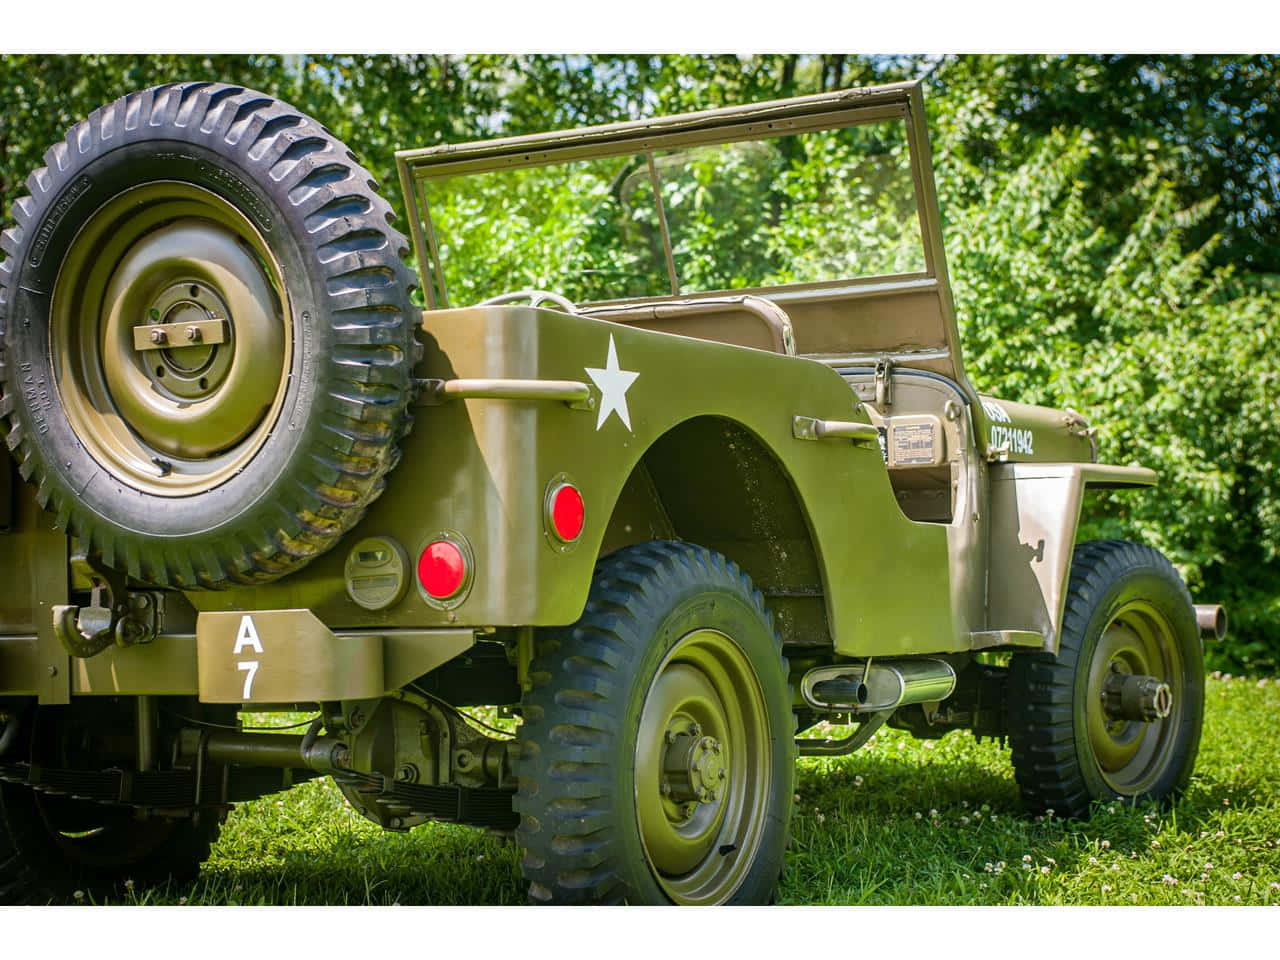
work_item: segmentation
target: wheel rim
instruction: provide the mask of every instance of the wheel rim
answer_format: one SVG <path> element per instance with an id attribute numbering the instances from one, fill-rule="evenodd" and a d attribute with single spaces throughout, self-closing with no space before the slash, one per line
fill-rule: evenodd
<path id="1" fill-rule="evenodd" d="M 161 496 L 189 496 L 212 488 L 242 470 L 270 435 L 288 386 L 292 336 L 283 272 L 258 231 L 238 210 L 211 192 L 187 183 L 162 182 L 131 189 L 113 198 L 92 215 L 72 241 L 56 281 L 51 302 L 50 342 L 59 397 L 77 437 L 101 467 L 129 486 Z"/>
<path id="2" fill-rule="evenodd" d="M 649 869 L 666 895 L 675 903 L 722 903 L 734 894 L 748 871 L 760 845 L 766 820 L 772 750 L 763 691 L 746 655 L 729 636 L 714 630 L 697 630 L 683 637 L 664 658 L 646 695 L 637 734 L 635 760 L 635 793 L 640 836 Z"/>
<path id="3" fill-rule="evenodd" d="M 1091 661 L 1086 690 L 1086 722 L 1089 745 L 1095 765 L 1108 786 L 1120 796 L 1138 796 L 1152 789 L 1169 764 L 1179 732 L 1185 687 L 1183 663 L 1172 626 L 1158 610 L 1143 601 L 1132 601 L 1122 606 L 1112 617 L 1100 637 Z M 1168 685 L 1173 705 L 1167 716 L 1146 722 L 1117 718 L 1106 709 L 1106 682 L 1113 673 L 1153 677 Z"/>

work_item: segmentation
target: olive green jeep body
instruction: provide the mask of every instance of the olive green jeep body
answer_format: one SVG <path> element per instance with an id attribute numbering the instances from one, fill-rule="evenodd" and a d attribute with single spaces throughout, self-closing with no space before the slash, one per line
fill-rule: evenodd
<path id="1" fill-rule="evenodd" d="M 314 374 L 299 346 L 326 307 L 304 310 L 245 169 L 195 182 L 216 198 L 138 226 L 134 250 L 165 230 L 170 259 L 182 219 L 236 225 L 221 204 L 242 210 L 283 318 L 283 344 L 251 332 L 228 266 L 169 270 L 163 290 L 191 281 L 181 314 L 167 304 L 101 329 L 101 364 L 179 357 L 167 379 L 131 387 L 21 360 L 20 327 L 47 324 L 54 352 L 100 328 L 58 313 L 68 265 L 42 297 L 26 296 L 12 268 L 0 319 L 6 326 L 5 415 L 14 464 L 0 471 L 0 715 L 0 775 L 8 806 L 54 804 L 74 827 L 87 807 L 180 831 L 219 821 L 229 805 L 316 775 L 332 775 L 360 812 L 391 830 L 446 819 L 517 834 L 534 900 L 751 903 L 772 895 L 790 810 L 793 756 L 852 752 L 885 722 L 930 738 L 958 729 L 1011 739 L 1026 803 L 1082 816 L 1095 798 L 1173 796 L 1191 773 L 1202 713 L 1201 630 L 1222 632 L 1221 610 L 1193 609 L 1173 569 L 1146 547 L 1076 543 L 1082 499 L 1089 490 L 1153 486 L 1151 469 L 1098 463 L 1093 429 L 1080 414 L 980 396 L 966 377 L 946 266 L 920 86 L 906 83 L 573 131 L 400 152 L 397 159 L 426 306 L 406 334 L 370 326 L 325 348 L 360 373 L 339 395 L 352 406 L 376 396 L 393 415 L 352 414 L 342 462 L 302 522 L 258 518 L 241 563 L 202 552 L 199 515 L 218 490 L 240 481 L 306 410 L 288 398 Z M 852 143 L 898 177 L 894 248 L 880 263 L 842 253 L 764 284 L 748 271 L 722 288 L 692 280 L 693 197 L 713 155 L 748 166 L 777 144 L 884 130 Z M 630 246 L 655 262 L 641 271 L 626 257 L 615 297 L 607 273 L 557 289 L 532 264 L 506 287 L 475 292 L 467 283 L 507 231 L 538 230 L 536 175 L 559 168 L 584 169 L 631 206 Z M 242 343 L 285 372 L 236 439 L 239 459 L 165 487 L 189 463 L 217 460 L 192 440 L 168 455 L 155 418 L 134 426 L 119 391 L 168 391 L 198 343 L 214 357 Z M 351 279 L 374 274 L 399 282 L 362 229 L 328 242 L 314 262 L 349 259 L 348 271 L 323 279 L 337 332 L 345 310 L 397 311 Z M 30 436 L 65 407 L 72 430 L 108 438 L 121 421 L 151 445 L 127 464 L 82 443 L 104 478 L 71 475 Z M 469 193 L 484 177 L 528 192 L 458 236 Z M 312 711 L 311 729 L 286 735 L 239 730 L 238 711 Z M 235 131 L 222 102 L 173 87 L 168 118 L 206 109 L 205 134 Z M 179 532 L 124 520 L 134 490 L 150 491 L 153 512 L 197 518 Z M 473 724 L 458 708 L 496 704 L 522 721 L 514 739 Z M 118 485 L 122 512 L 75 513 L 104 482 Z M 844 740 L 796 739 L 794 732 L 833 718 L 855 726 Z M 332 214 L 297 233 L 339 230 L 341 192 L 316 179 Z M 76 210 L 71 178 L 42 221 L 56 247 L 58 210 Z M 33 222 L 7 252 L 36 276 Z M 11 898 L 58 894 L 54 879 L 9 887 Z M 836 249 L 855 230 L 840 211 L 823 227 Z M 378 364 L 403 353 L 409 377 L 378 379 Z M 1034 771 L 1046 759 L 1076 765 L 1052 783 Z M 76 878 L 75 830 L 55 837 Z M 239 492 L 244 511 L 275 495 L 263 487 Z M 102 242 L 86 258 L 135 256 Z M 286 158 L 306 137 L 260 148 Z M 168 183 L 163 148 L 147 183 Z M 86 729 L 98 740 L 88 752 L 68 745 Z M 217 426 L 209 419 L 181 427 L 195 438 Z M 267 136 L 271 117 L 238 138 Z"/>

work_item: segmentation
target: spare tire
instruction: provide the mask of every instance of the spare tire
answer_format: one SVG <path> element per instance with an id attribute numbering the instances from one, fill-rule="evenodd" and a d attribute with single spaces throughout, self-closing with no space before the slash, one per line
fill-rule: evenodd
<path id="1" fill-rule="evenodd" d="M 407 425 L 413 366 L 419 354 L 403 236 L 391 227 L 392 211 L 354 155 L 320 124 L 280 100 L 238 86 L 183 82 L 131 94 L 93 113 L 50 148 L 12 209 L 17 224 L 0 236 L 1 412 L 23 477 L 38 487 L 38 500 L 91 555 L 141 581 L 185 588 L 268 581 L 293 572 L 334 544 L 380 493 Z"/>

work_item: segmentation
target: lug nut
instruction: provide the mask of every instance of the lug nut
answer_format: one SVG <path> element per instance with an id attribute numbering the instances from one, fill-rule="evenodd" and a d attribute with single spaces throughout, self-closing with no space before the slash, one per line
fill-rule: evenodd
<path id="1" fill-rule="evenodd" d="M 696 737 L 701 735 L 701 727 L 698 722 L 694 721 L 690 727 L 690 734 Z"/>

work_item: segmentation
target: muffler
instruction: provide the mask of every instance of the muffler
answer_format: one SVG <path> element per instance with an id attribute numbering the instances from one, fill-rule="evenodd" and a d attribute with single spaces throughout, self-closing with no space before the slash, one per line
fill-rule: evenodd
<path id="1" fill-rule="evenodd" d="M 1197 622 L 1203 640 L 1210 640 L 1221 641 L 1226 637 L 1228 624 L 1225 609 L 1222 605 L 1207 604 L 1203 605 L 1194 605 Z"/>
<path id="2" fill-rule="evenodd" d="M 801 682 L 801 695 L 809 706 L 822 711 L 869 713 L 891 710 L 903 705 L 943 700 L 955 691 L 956 673 L 947 661 L 930 658 L 872 660 L 869 667 L 865 664 L 844 664 L 814 668 L 805 674 Z"/>

